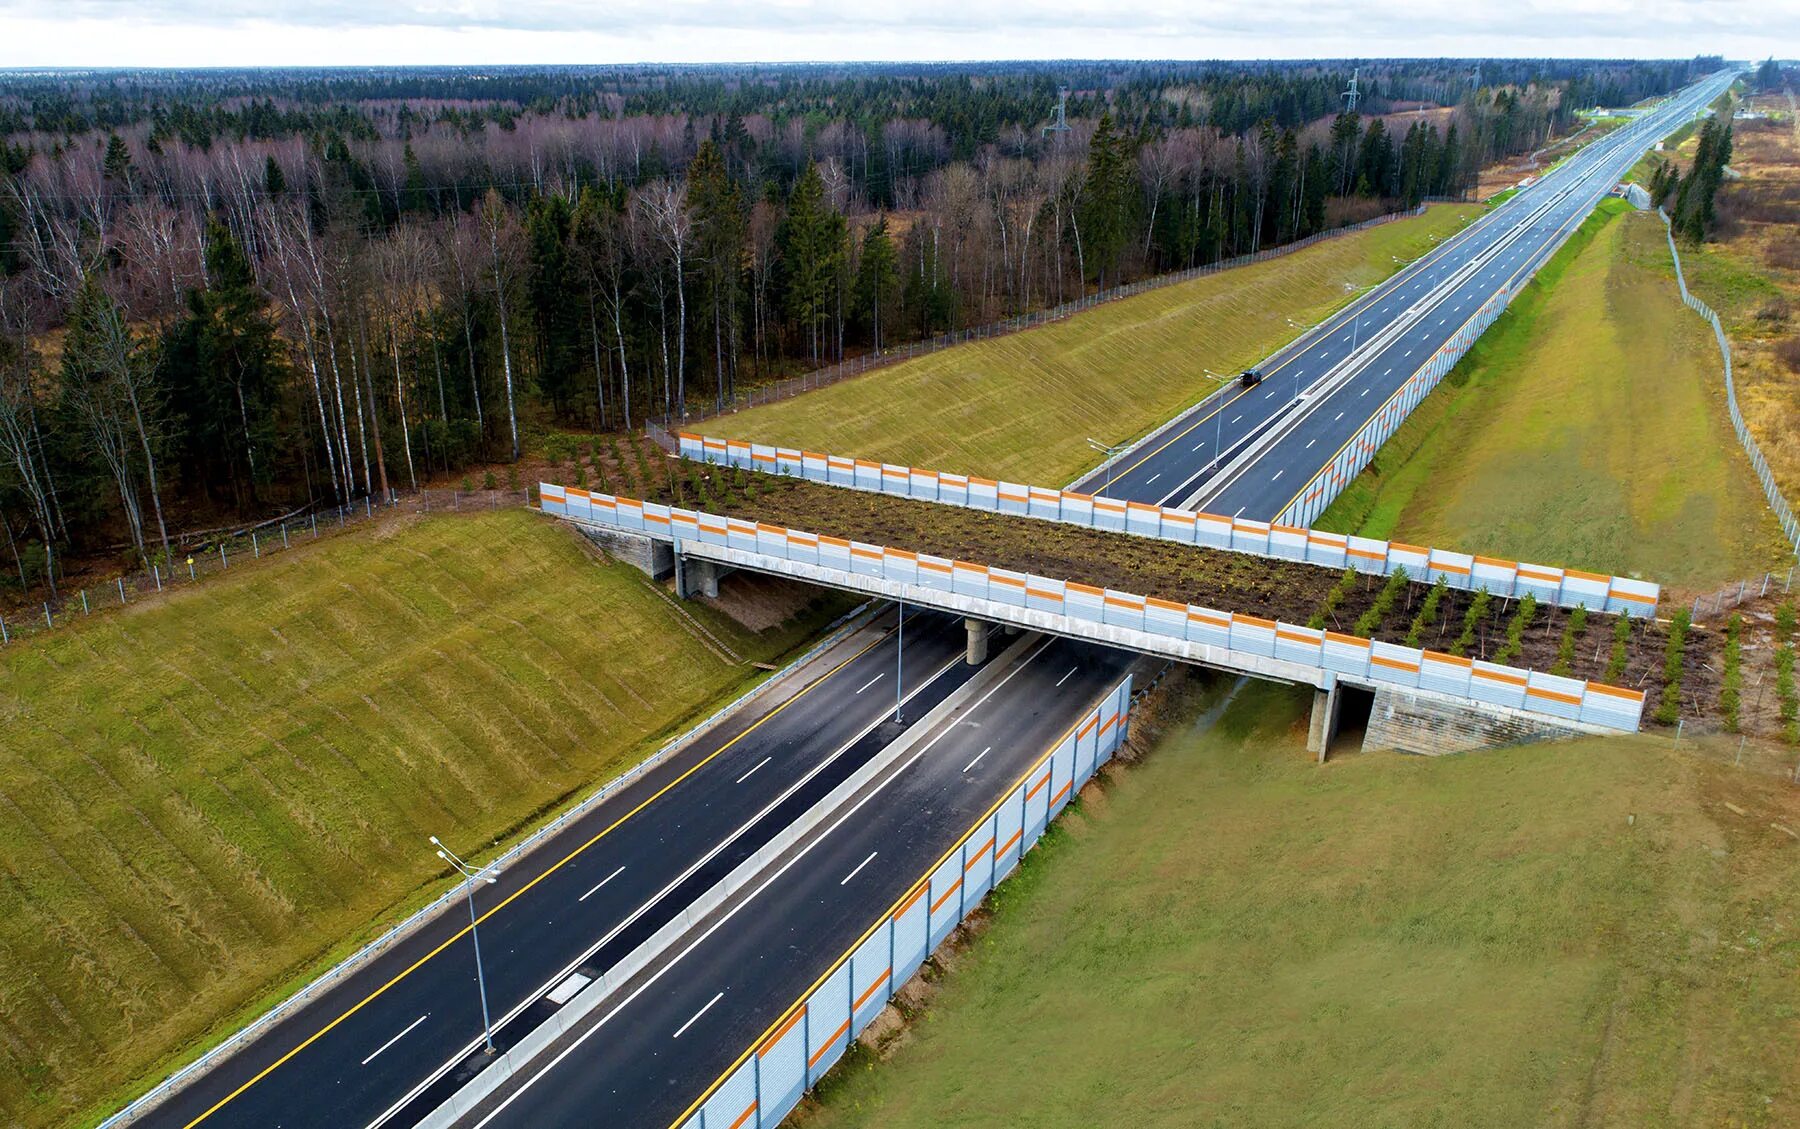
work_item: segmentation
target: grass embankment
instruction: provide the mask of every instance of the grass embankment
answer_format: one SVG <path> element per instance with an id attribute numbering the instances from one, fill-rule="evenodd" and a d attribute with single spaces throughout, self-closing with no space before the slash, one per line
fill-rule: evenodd
<path id="1" fill-rule="evenodd" d="M 1050 485 L 1066 482 L 1099 460 L 1084 439 L 1120 443 L 1135 438 L 1189 406 L 1217 387 L 1202 369 L 1233 375 L 1297 335 L 1286 319 L 1312 324 L 1347 302 L 1346 284 L 1360 288 L 1396 272 L 1395 258 L 1411 260 L 1482 212 L 1477 205 L 1433 205 L 1426 214 L 1333 239 L 1292 254 L 1115 301 L 1053 324 L 916 358 L 790 400 L 706 422 L 702 431 L 738 438 Z"/>
<path id="2" fill-rule="evenodd" d="M 393 521 L 376 530 L 311 545 L 158 602 L 106 614 L 0 654 L 0 1123 L 39 1127 L 93 1118 L 250 1017 L 441 887 L 442 874 L 425 841 L 434 832 L 479 854 L 561 802 L 615 775 L 755 676 L 752 667 L 725 659 L 627 565 L 595 563 L 572 535 L 531 513 L 516 511 Z M 756 637 L 703 607 L 691 609 L 709 632 L 745 659 L 770 660 L 817 628 L 817 614 Z"/>
<path id="3" fill-rule="evenodd" d="M 1683 754 L 1664 739 L 1598 739 L 1437 760 L 1371 753 L 1318 768 L 1303 751 L 1305 693 L 1252 683 L 1209 732 L 1188 727 L 1167 735 L 1146 762 L 1088 793 L 995 896 L 984 933 L 948 961 L 933 998 L 879 1060 L 868 1050 L 851 1056 L 793 1123 L 806 1129 L 972 1126 L 1410 1126 L 1779 1125 L 1800 1122 L 1800 1061 L 1793 1053 L 1800 1000 L 1800 843 L 1770 824 L 1800 829 L 1800 798 L 1785 781 Z"/>
<path id="4" fill-rule="evenodd" d="M 1485 553 L 1654 579 L 1678 590 L 1703 591 L 1774 566 L 1781 556 L 1781 535 L 1726 417 L 1720 356 L 1709 329 L 1679 301 L 1661 221 L 1610 200 L 1570 240 L 1319 521 L 1321 528 L 1426 544 L 1478 547 Z"/>

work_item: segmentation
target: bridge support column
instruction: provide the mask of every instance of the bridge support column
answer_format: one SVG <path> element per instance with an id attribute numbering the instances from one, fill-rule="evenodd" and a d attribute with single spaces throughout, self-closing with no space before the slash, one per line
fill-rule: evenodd
<path id="1" fill-rule="evenodd" d="M 970 665 L 978 665 L 986 661 L 988 653 L 988 624 L 984 621 L 974 618 L 967 618 L 965 622 L 967 637 L 966 662 Z"/>
<path id="2" fill-rule="evenodd" d="M 1340 691 L 1335 676 L 1329 676 L 1330 682 L 1326 688 L 1315 690 L 1310 721 L 1307 750 L 1316 754 L 1319 763 L 1324 763 L 1331 743 L 1337 733 L 1340 704 Z"/>
<path id="3" fill-rule="evenodd" d="M 676 585 L 678 597 L 686 599 L 701 596 L 716 599 L 719 595 L 719 580 L 725 570 L 709 560 L 676 555 Z"/>

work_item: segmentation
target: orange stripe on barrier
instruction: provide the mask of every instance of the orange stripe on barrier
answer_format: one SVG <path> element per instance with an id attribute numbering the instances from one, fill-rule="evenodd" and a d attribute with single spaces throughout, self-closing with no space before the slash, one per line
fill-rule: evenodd
<path id="1" fill-rule="evenodd" d="M 1197 520 L 1196 515 L 1182 511 L 1164 508 L 1161 514 L 1163 521 L 1178 524 L 1194 525 Z"/>
<path id="2" fill-rule="evenodd" d="M 1290 641 L 1316 645 L 1322 641 L 1322 637 L 1319 638 L 1289 630 L 1283 630 L 1279 625 L 1276 630 L 1276 638 Z"/>
<path id="3" fill-rule="evenodd" d="M 828 462 L 830 457 L 822 453 L 807 451 L 802 450 L 802 458 Z"/>
<path id="4" fill-rule="evenodd" d="M 1052 807 L 1063 798 L 1062 797 L 1068 794 L 1072 786 L 1072 778 L 1053 796 L 1049 802 Z"/>
<path id="5" fill-rule="evenodd" d="M 777 457 L 772 454 L 764 454 L 753 452 L 751 456 L 753 461 L 771 462 L 775 462 Z"/>
<path id="6" fill-rule="evenodd" d="M 1473 558 L 1476 564 L 1508 570 L 1516 570 L 1519 562 L 1497 558 L 1493 558 L 1477 555 Z"/>
<path id="7" fill-rule="evenodd" d="M 648 522 L 653 522 L 666 525 L 670 523 L 670 516 L 658 514 L 646 511 L 644 515 L 644 520 Z"/>
<path id="8" fill-rule="evenodd" d="M 1472 659 L 1431 651 L 1424 651 L 1424 658 L 1439 664 L 1456 666 L 1466 669 L 1472 669 L 1473 665 Z"/>
<path id="9" fill-rule="evenodd" d="M 922 884 L 891 914 L 892 920 L 897 921 L 912 909 L 927 892 L 927 885 Z"/>
<path id="10" fill-rule="evenodd" d="M 1448 562 L 1433 561 L 1428 563 L 1428 567 L 1438 571 L 1464 575 L 1471 574 L 1471 568 Z"/>
<path id="11" fill-rule="evenodd" d="M 1367 550 L 1349 546 L 1346 544 L 1346 548 L 1348 555 L 1378 561 L 1385 560 L 1385 555 L 1371 550 Z"/>
<path id="12" fill-rule="evenodd" d="M 1564 576 L 1592 582 L 1598 582 L 1610 584 L 1612 577 L 1605 574 L 1597 574 L 1570 568 L 1564 568 Z"/>
<path id="13" fill-rule="evenodd" d="M 1548 581 L 1560 581 L 1562 573 L 1537 566 L 1521 563 L 1516 566 L 1519 574 L 1533 579 Z"/>
<path id="14" fill-rule="evenodd" d="M 1527 685 L 1527 697 L 1537 697 L 1553 701 L 1558 701 L 1567 704 L 1579 705 L 1581 701 L 1581 696 L 1539 687 L 1532 687 Z"/>
<path id="15" fill-rule="evenodd" d="M 882 556 L 881 549 L 867 549 L 851 543 L 851 554 L 855 556 L 880 560 Z"/>
<path id="16" fill-rule="evenodd" d="M 1276 524 L 1272 524 L 1270 528 L 1272 532 L 1279 532 L 1284 534 L 1297 535 L 1303 535 L 1307 532 L 1304 528 L 1292 526 Z"/>
<path id="17" fill-rule="evenodd" d="M 1144 598 L 1123 598 L 1106 593 L 1103 597 L 1103 602 L 1108 605 L 1128 608 L 1134 610 L 1142 610 L 1144 604 L 1140 601 Z"/>
<path id="18" fill-rule="evenodd" d="M 1044 788 L 1050 782 L 1051 773 L 1047 770 L 1043 778 L 1027 792 L 1025 799 L 1029 801 L 1034 797 L 1036 793 Z"/>
<path id="19" fill-rule="evenodd" d="M 917 554 L 913 552 L 889 547 L 884 547 L 883 551 L 884 555 L 899 558 L 904 560 L 917 561 Z"/>
<path id="20" fill-rule="evenodd" d="M 994 837 L 990 836 L 986 842 L 981 845 L 973 855 L 969 856 L 964 868 L 965 873 L 975 865 L 994 843 Z"/>
<path id="21" fill-rule="evenodd" d="M 1624 599 L 1644 604 L 1656 604 L 1655 598 L 1649 595 L 1629 592 L 1618 588 L 1613 588 L 1609 590 L 1609 597 Z"/>
<path id="22" fill-rule="evenodd" d="M 784 527 L 758 522 L 755 523 L 757 531 L 760 533 L 781 534 L 785 535 L 787 531 Z"/>
<path id="23" fill-rule="evenodd" d="M 1389 542 L 1390 551 L 1399 551 L 1406 552 L 1418 555 L 1427 555 L 1430 551 L 1425 547 L 1395 542 Z"/>
<path id="24" fill-rule="evenodd" d="M 1197 620 L 1210 626 L 1230 628 L 1230 618 L 1227 613 L 1222 619 L 1219 615 L 1196 609 L 1190 606 L 1188 613 L 1189 621 Z"/>
<path id="25" fill-rule="evenodd" d="M 1145 597 L 1146 606 L 1157 608 L 1161 610 L 1185 614 L 1187 605 L 1154 597 Z"/>
<path id="26" fill-rule="evenodd" d="M 677 432 L 678 439 L 684 439 L 689 440 L 700 441 L 704 438 L 698 434 L 683 432 Z"/>
<path id="27" fill-rule="evenodd" d="M 1098 725 L 1099 719 L 1097 715 L 1090 715 L 1086 723 L 1078 732 L 1077 739 L 1083 738 Z"/>
<path id="28" fill-rule="evenodd" d="M 997 489 L 999 483 L 995 480 L 990 480 L 976 476 L 970 476 L 969 481 L 970 485 L 978 485 Z"/>
<path id="29" fill-rule="evenodd" d="M 1094 502 L 1094 495 L 1071 491 L 1063 491 L 1061 496 L 1079 501 L 1090 503 Z"/>
<path id="30" fill-rule="evenodd" d="M 1327 630 L 1324 635 L 1326 640 L 1343 645 L 1351 646 L 1367 650 L 1370 646 L 1370 641 L 1360 637 L 1338 633 Z"/>
<path id="31" fill-rule="evenodd" d="M 1269 528 L 1259 523 L 1249 522 L 1233 519 L 1232 526 L 1234 531 L 1241 529 L 1249 532 L 1264 533 L 1268 532 Z"/>
<path id="32" fill-rule="evenodd" d="M 758 1112 L 758 1105 L 757 1101 L 753 1100 L 750 1104 L 730 1125 L 727 1129 L 739 1129 L 754 1115 Z"/>
<path id="33" fill-rule="evenodd" d="M 859 468 L 870 468 L 880 470 L 883 465 L 874 461 L 859 459 L 854 459 L 854 465 Z"/>
<path id="34" fill-rule="evenodd" d="M 846 1019 L 829 1037 L 808 1060 L 809 1068 L 816 1065 L 835 1045 L 838 1039 L 847 1035 L 850 1027 L 850 1020 Z"/>
<path id="35" fill-rule="evenodd" d="M 1610 697 L 1633 701 L 1641 704 L 1647 695 L 1643 692 L 1596 682 L 1587 682 L 1587 691 Z"/>
<path id="36" fill-rule="evenodd" d="M 952 566 L 948 563 L 942 563 L 922 559 L 918 561 L 918 566 L 922 569 L 948 575 L 952 573 Z"/>
<path id="37" fill-rule="evenodd" d="M 849 548 L 851 544 L 850 540 L 835 537 L 830 535 L 820 534 L 818 539 L 821 545 L 829 545 L 844 548 Z"/>
<path id="38" fill-rule="evenodd" d="M 1127 509 L 1154 512 L 1161 510 L 1159 506 L 1131 501 L 1127 501 Z"/>
<path id="39" fill-rule="evenodd" d="M 1233 613 L 1231 619 L 1234 625 L 1240 624 L 1273 631 L 1277 626 L 1276 621 L 1241 614 Z"/>
<path id="40" fill-rule="evenodd" d="M 1062 602 L 1064 598 L 1062 593 L 1048 590 L 1035 589 L 1027 586 L 1026 592 L 1028 597 L 1032 597 L 1059 602 Z"/>
<path id="41" fill-rule="evenodd" d="M 978 573 L 984 576 L 987 574 L 987 566 L 959 560 L 955 560 L 952 566 L 956 569 Z"/>
<path id="42" fill-rule="evenodd" d="M 1529 684 L 1525 676 L 1496 671 L 1487 671 L 1476 667 L 1473 671 L 1473 677 L 1483 678 L 1509 685 L 1525 687 Z"/>
<path id="43" fill-rule="evenodd" d="M 936 913 L 948 899 L 960 889 L 962 885 L 962 881 L 960 877 L 948 887 L 942 896 L 937 899 L 930 907 L 931 913 Z"/>
<path id="44" fill-rule="evenodd" d="M 759 1056 L 765 1056 L 788 1034 L 804 1019 L 807 1009 L 803 1007 L 796 1010 L 793 1015 L 778 1031 L 763 1043 L 758 1052 Z"/>
<path id="45" fill-rule="evenodd" d="M 1072 591 L 1087 595 L 1098 596 L 1104 596 L 1104 589 L 1081 583 L 1069 581 L 1064 584 L 1065 592 Z"/>
<path id="46" fill-rule="evenodd" d="M 1125 504 L 1102 497 L 1095 497 L 1093 501 L 1094 508 L 1114 513 L 1123 513 L 1127 508 Z"/>
<path id="47" fill-rule="evenodd" d="M 1021 578 L 1015 578 L 989 572 L 989 579 L 990 583 L 999 583 L 1021 588 L 1025 588 L 1025 581 Z"/>
<path id="48" fill-rule="evenodd" d="M 859 1008 L 884 984 L 888 981 L 890 975 L 889 971 L 884 970 L 878 978 L 857 998 L 852 1006 L 852 1012 Z"/>
<path id="49" fill-rule="evenodd" d="M 1419 664 L 1411 663 L 1375 654 L 1370 657 L 1373 664 L 1409 672 L 1418 672 L 1420 668 Z"/>
<path id="50" fill-rule="evenodd" d="M 1023 832 L 1022 827 L 1019 831 L 1015 831 L 1011 837 L 1002 845 L 996 850 L 996 857 L 1002 856 L 1010 850 L 1014 844 L 1018 843 L 1022 837 Z"/>

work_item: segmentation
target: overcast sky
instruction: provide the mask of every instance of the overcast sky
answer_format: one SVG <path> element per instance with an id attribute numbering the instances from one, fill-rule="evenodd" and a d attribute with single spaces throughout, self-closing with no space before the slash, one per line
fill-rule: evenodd
<path id="1" fill-rule="evenodd" d="M 1182 0 L 1039 0 L 1029 5 L 978 0 L 348 0 L 0 0 L 0 67 L 555 63 L 1042 58 L 1221 58 L 1407 56 L 1687 57 L 1703 52 L 1741 58 L 1800 54 L 1800 0 Z"/>

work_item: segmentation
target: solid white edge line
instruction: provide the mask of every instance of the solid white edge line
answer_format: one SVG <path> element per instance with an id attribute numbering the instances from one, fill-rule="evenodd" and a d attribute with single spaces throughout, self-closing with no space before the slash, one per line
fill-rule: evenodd
<path id="1" fill-rule="evenodd" d="M 850 807 L 821 834 L 816 837 L 772 874 L 751 893 L 706 930 L 667 964 L 515 1091 L 491 1113 L 473 1128 L 482 1129 L 522 1094 L 551 1071 L 626 1007 L 739 912 L 751 903 L 817 846 L 828 839 L 852 816 L 920 759 L 940 738 L 960 727 L 950 726 L 919 749 L 866 796 Z M 973 713 L 1015 676 L 1033 662 L 1054 640 L 1047 637 L 1039 647 L 971 706 L 968 712 Z"/>
<path id="2" fill-rule="evenodd" d="M 788 787 L 758 814 L 734 831 L 604 935 L 537 990 L 528 994 L 492 1027 L 497 1030 L 515 1018 L 564 979 L 674 889 L 725 849 L 750 827 L 763 818 L 891 716 L 885 709 L 882 714 Z M 484 1036 L 478 1035 L 370 1123 L 365 1129 L 377 1129 L 452 1069 L 482 1043 Z M 910 701 L 950 669 L 964 660 L 959 652 L 919 684 L 903 701 Z"/>

